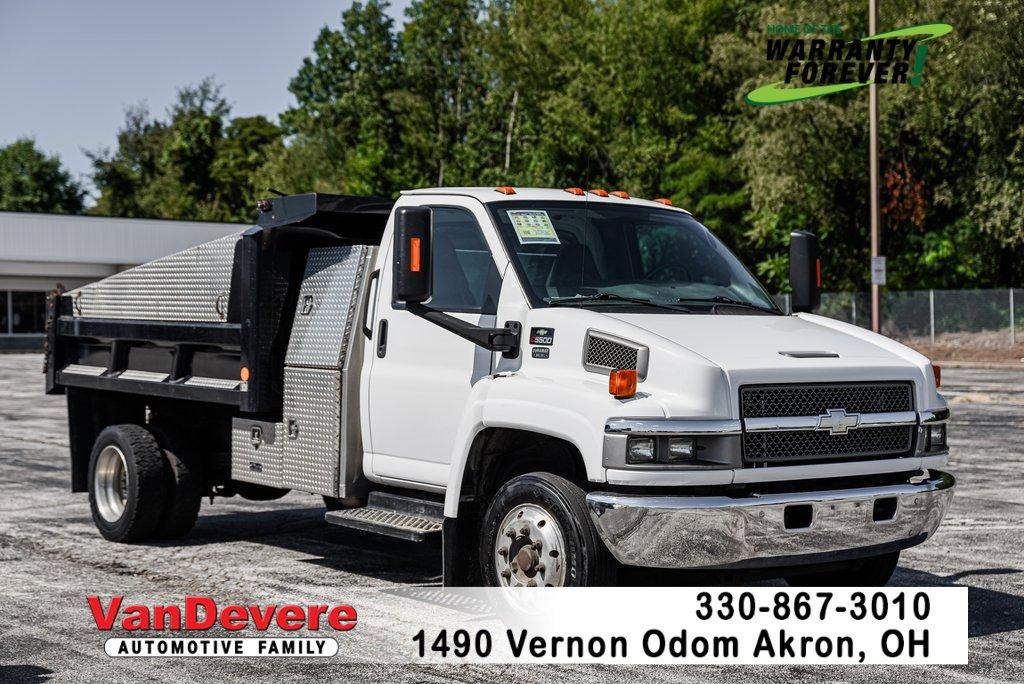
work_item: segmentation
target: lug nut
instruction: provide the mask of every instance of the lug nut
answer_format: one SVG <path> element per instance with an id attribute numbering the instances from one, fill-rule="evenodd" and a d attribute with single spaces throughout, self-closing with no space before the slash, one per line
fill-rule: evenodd
<path id="1" fill-rule="evenodd" d="M 532 546 L 534 550 L 539 551 L 541 550 L 542 546 L 542 545 L 541 541 L 535 541 Z"/>
<path id="2" fill-rule="evenodd" d="M 527 584 L 528 587 L 536 587 L 537 585 L 536 581 L 531 579 Z"/>
<path id="3" fill-rule="evenodd" d="M 529 534 L 529 528 L 525 526 L 523 526 L 520 530 L 520 534 L 523 536 L 528 536 Z"/>
<path id="4" fill-rule="evenodd" d="M 544 573 L 546 568 L 544 563 L 539 563 L 536 568 L 538 573 Z"/>
<path id="5" fill-rule="evenodd" d="M 499 555 L 503 557 L 506 557 L 508 553 L 508 550 L 504 548 L 500 548 L 498 551 Z"/>
<path id="6" fill-rule="evenodd" d="M 509 564 L 512 570 L 518 571 L 519 568 L 516 560 L 512 560 Z"/>
<path id="7" fill-rule="evenodd" d="M 516 533 L 511 529 L 508 529 L 505 533 L 505 535 L 511 539 L 513 539 L 516 537 Z"/>
<path id="8" fill-rule="evenodd" d="M 509 579 L 511 576 L 511 572 L 507 569 L 505 569 L 501 571 L 501 577 L 505 579 Z"/>

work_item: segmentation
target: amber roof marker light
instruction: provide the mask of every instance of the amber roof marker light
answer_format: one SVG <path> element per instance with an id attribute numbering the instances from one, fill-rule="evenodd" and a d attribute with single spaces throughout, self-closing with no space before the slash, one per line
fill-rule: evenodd
<path id="1" fill-rule="evenodd" d="M 500 186 L 495 188 L 495 191 L 507 195 L 512 195 L 516 194 L 514 187 L 510 186 Z"/>
<path id="2" fill-rule="evenodd" d="M 673 204 L 670 198 L 657 198 L 653 200 L 654 202 L 668 206 L 672 206 Z"/>
<path id="3" fill-rule="evenodd" d="M 573 195 L 580 196 L 584 195 L 585 191 L 581 188 L 577 187 L 569 187 L 564 189 L 564 191 Z"/>
<path id="4" fill-rule="evenodd" d="M 609 192 L 603 189 L 597 188 L 589 190 L 590 193 L 600 197 L 609 197 Z"/>
<path id="5" fill-rule="evenodd" d="M 630 199 L 630 195 L 626 192 L 621 190 L 617 190 L 610 193 L 612 196 L 627 200 Z"/>

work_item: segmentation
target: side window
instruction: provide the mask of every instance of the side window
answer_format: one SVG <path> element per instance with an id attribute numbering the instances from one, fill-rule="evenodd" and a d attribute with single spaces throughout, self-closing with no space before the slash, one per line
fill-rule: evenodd
<path id="1" fill-rule="evenodd" d="M 470 212 L 463 209 L 447 207 L 432 207 L 432 297 L 428 304 L 432 308 L 449 312 L 496 313 L 500 279 L 489 250 L 476 220 Z"/>

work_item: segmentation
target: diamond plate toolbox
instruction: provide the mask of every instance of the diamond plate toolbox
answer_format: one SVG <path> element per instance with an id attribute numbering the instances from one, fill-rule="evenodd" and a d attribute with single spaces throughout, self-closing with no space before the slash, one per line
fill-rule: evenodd
<path id="1" fill-rule="evenodd" d="M 226 318 L 235 246 L 241 233 L 223 237 L 144 264 L 70 292 L 73 314 L 80 317 L 174 321 L 219 322 Z"/>
<path id="2" fill-rule="evenodd" d="M 286 365 L 325 368 L 340 368 L 343 364 L 359 308 L 364 273 L 371 248 L 361 245 L 310 249 L 310 251 L 300 291 L 286 357 Z"/>
<path id="3" fill-rule="evenodd" d="M 285 371 L 283 459 L 282 464 L 282 487 L 332 496 L 337 494 L 340 454 L 343 427 L 341 419 L 341 371 L 335 370 L 286 367 Z"/>
<path id="4" fill-rule="evenodd" d="M 282 488 L 282 456 L 283 424 L 235 417 L 232 423 L 232 437 L 231 478 L 235 480 L 278 488 Z"/>

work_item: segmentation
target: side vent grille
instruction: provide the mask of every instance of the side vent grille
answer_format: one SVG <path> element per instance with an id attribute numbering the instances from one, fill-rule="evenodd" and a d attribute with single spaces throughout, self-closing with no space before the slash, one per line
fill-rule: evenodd
<path id="1" fill-rule="evenodd" d="M 594 372 L 606 374 L 615 369 L 637 369 L 639 379 L 646 377 L 648 349 L 613 336 L 595 331 L 588 331 L 585 343 L 583 364 L 586 369 Z"/>

